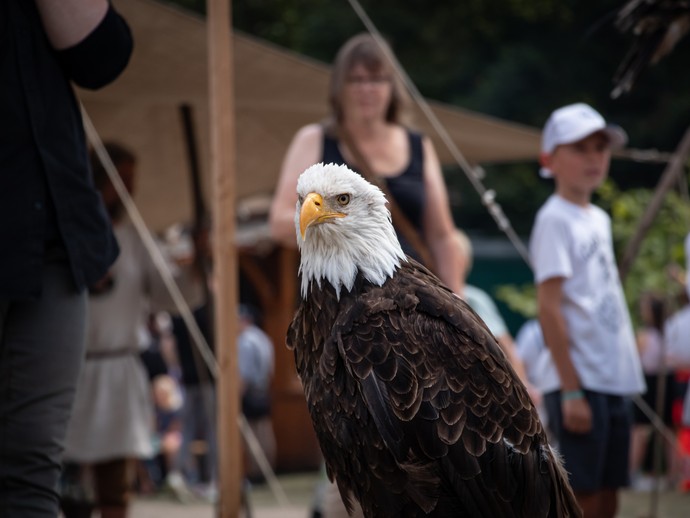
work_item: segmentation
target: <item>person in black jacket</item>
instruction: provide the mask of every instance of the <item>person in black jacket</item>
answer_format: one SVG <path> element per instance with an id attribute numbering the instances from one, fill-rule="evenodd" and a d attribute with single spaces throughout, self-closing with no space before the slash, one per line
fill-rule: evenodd
<path id="1" fill-rule="evenodd" d="M 93 186 L 80 110 L 70 82 L 92 90 L 110 83 L 126 68 L 134 44 L 127 24 L 106 0 L 5 0 L 0 3 L 0 238 L 2 250 L 0 257 L 0 510 L 3 517 L 55 517 L 58 513 L 57 483 L 60 471 L 62 445 L 84 352 L 84 337 L 87 306 L 86 288 L 103 277 L 119 252 L 99 195 Z"/>

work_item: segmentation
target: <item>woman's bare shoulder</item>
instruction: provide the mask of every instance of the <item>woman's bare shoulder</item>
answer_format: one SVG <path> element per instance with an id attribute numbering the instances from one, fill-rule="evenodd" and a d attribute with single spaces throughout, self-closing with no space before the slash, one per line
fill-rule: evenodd
<path id="1" fill-rule="evenodd" d="M 296 133 L 294 139 L 297 140 L 320 140 L 323 135 L 323 126 L 319 123 L 310 123 L 300 128 Z"/>

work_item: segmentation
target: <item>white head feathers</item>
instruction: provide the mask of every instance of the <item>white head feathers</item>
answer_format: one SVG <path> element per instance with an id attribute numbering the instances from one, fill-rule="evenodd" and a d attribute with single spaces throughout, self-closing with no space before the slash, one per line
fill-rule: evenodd
<path id="1" fill-rule="evenodd" d="M 299 178 L 297 186 L 298 201 L 295 218 L 298 245 L 301 251 L 300 271 L 302 275 L 301 293 L 305 298 L 310 282 L 315 281 L 320 286 L 324 279 L 334 287 L 339 297 L 341 287 L 352 290 L 358 271 L 370 282 L 380 285 L 392 275 L 406 257 L 399 244 L 386 203 L 385 195 L 379 189 L 345 166 L 319 163 L 308 168 Z M 319 212 L 326 211 L 327 215 L 317 218 L 306 227 L 302 239 L 300 218 L 303 205 L 311 193 L 319 194 Z"/>

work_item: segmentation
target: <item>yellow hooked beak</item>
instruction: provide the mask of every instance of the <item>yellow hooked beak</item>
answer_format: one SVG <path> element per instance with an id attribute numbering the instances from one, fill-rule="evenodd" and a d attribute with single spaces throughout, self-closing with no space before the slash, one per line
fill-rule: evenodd
<path id="1" fill-rule="evenodd" d="M 328 210 L 325 206 L 322 196 L 318 193 L 312 192 L 305 199 L 302 205 L 300 215 L 300 234 L 304 241 L 306 230 L 311 224 L 318 224 L 331 219 L 344 217 L 345 214 Z"/>

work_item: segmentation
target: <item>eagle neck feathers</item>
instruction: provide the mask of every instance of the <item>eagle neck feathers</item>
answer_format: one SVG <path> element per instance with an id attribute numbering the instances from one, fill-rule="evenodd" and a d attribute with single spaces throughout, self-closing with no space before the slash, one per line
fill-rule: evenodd
<path id="1" fill-rule="evenodd" d="M 319 288 L 323 288 L 322 283 L 326 282 L 335 289 L 337 299 L 340 299 L 341 290 L 352 291 L 358 274 L 373 285 L 380 286 L 388 279 L 392 277 L 406 257 L 397 239 L 392 225 L 365 226 L 361 228 L 341 228 L 336 231 L 331 225 L 323 224 L 306 240 L 302 243 L 300 268 L 301 280 L 301 294 L 304 299 L 307 295 L 311 284 L 315 283 Z"/>

